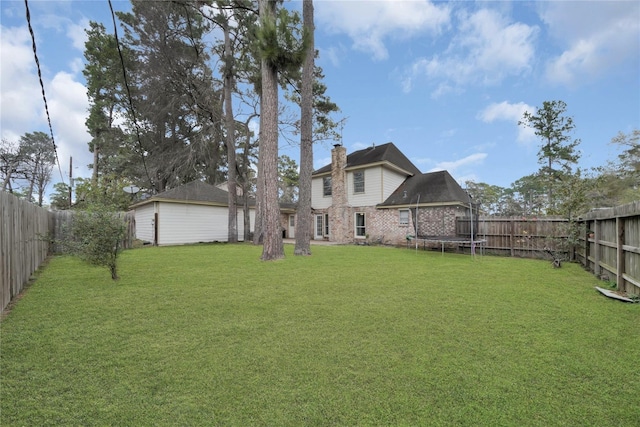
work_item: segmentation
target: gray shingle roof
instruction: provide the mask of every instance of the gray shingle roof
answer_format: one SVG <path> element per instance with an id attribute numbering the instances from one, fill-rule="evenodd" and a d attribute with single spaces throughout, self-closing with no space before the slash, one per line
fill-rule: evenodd
<path id="1" fill-rule="evenodd" d="M 171 189 L 158 194 L 133 206 L 134 207 L 139 206 L 156 201 L 180 201 L 189 203 L 204 204 L 210 204 L 224 206 L 228 206 L 228 192 L 212 185 L 199 181 L 194 181 Z M 249 205 L 254 206 L 256 201 L 249 199 Z M 238 197 L 238 204 L 242 203 L 242 198 Z"/>
<path id="2" fill-rule="evenodd" d="M 447 171 L 434 172 L 416 175 L 408 178 L 382 203 L 377 206 L 382 207 L 387 207 L 403 205 L 409 205 L 418 203 L 418 194 L 419 196 L 419 204 L 444 203 L 469 203 L 469 196 Z"/>
<path id="3" fill-rule="evenodd" d="M 405 170 L 414 175 L 422 173 L 396 146 L 391 142 L 377 146 L 369 147 L 352 153 L 347 155 L 347 162 L 346 167 L 349 168 L 371 164 L 385 162 L 392 164 L 399 168 Z M 313 175 L 323 174 L 331 171 L 331 163 L 313 172 Z"/>
<path id="4" fill-rule="evenodd" d="M 228 192 L 209 184 L 199 181 L 194 181 L 158 194 L 152 198 L 162 199 L 204 202 L 224 203 L 224 204 L 228 203 Z"/>

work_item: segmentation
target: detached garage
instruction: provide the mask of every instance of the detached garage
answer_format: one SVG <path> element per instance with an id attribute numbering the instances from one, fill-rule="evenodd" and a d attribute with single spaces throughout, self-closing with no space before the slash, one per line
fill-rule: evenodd
<path id="1" fill-rule="evenodd" d="M 202 242 L 226 242 L 228 238 L 228 193 L 214 186 L 198 181 L 192 182 L 161 193 L 130 207 L 135 211 L 136 229 L 136 237 L 140 240 L 158 245 L 177 245 Z M 244 224 L 241 197 L 238 201 L 237 221 L 238 239 L 243 241 L 244 235 Z M 250 212 L 250 223 L 252 232 L 255 219 L 255 206 L 251 201 Z"/>

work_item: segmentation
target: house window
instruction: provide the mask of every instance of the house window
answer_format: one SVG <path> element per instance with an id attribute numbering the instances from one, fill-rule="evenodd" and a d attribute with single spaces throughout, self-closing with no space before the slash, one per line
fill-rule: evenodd
<path id="1" fill-rule="evenodd" d="M 399 210 L 399 224 L 402 225 L 409 225 L 409 210 L 407 209 L 401 209 L 403 210 Z"/>
<path id="2" fill-rule="evenodd" d="M 289 218 L 289 225 L 290 227 L 294 227 L 295 225 L 295 217 L 294 215 L 290 215 Z"/>
<path id="3" fill-rule="evenodd" d="M 356 213 L 355 216 L 355 231 L 356 237 L 366 237 L 365 215 L 364 213 Z"/>
<path id="4" fill-rule="evenodd" d="M 331 196 L 332 194 L 332 180 L 330 176 L 326 177 L 323 177 L 323 195 L 326 196 Z"/>
<path id="5" fill-rule="evenodd" d="M 365 191 L 365 182 L 364 171 L 356 171 L 353 175 L 353 185 L 354 193 L 364 193 Z"/>
<path id="6" fill-rule="evenodd" d="M 329 216 L 330 215 L 326 214 L 324 216 L 324 236 L 329 236 Z"/>

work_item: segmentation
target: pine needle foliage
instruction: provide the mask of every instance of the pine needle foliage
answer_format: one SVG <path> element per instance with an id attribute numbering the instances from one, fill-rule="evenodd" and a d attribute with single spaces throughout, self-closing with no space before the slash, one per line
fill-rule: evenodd
<path id="1" fill-rule="evenodd" d="M 300 71 L 299 70 L 304 60 L 309 43 L 309 34 L 302 28 L 300 16 L 297 12 L 291 12 L 281 7 L 277 12 L 274 20 L 267 17 L 262 18 L 262 25 L 257 31 L 257 41 L 260 54 L 267 62 L 271 66 L 282 72 Z"/>

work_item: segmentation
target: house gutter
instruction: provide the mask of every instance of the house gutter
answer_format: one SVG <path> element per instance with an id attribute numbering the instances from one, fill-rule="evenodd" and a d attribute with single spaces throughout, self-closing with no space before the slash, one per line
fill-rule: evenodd
<path id="1" fill-rule="evenodd" d="M 177 203 L 199 205 L 213 206 L 222 207 L 228 207 L 228 204 L 220 202 L 202 201 L 193 200 L 175 199 L 153 198 L 155 199 L 150 199 L 130 206 L 129 209 L 133 209 L 152 203 L 156 202 L 173 203 Z"/>
<path id="2" fill-rule="evenodd" d="M 352 171 L 360 169 L 367 169 L 376 166 L 382 166 L 394 171 L 398 172 L 407 176 L 414 176 L 415 174 L 404 169 L 398 167 L 392 163 L 387 161 L 379 161 L 379 162 L 363 164 L 359 165 L 348 166 L 343 169 L 346 171 Z M 331 170 L 323 172 L 314 174 L 313 173 L 312 178 L 317 178 L 331 175 Z"/>
<path id="3" fill-rule="evenodd" d="M 405 204 L 383 205 L 379 205 L 381 204 L 376 205 L 376 209 L 395 209 L 404 208 L 427 207 L 431 207 L 454 206 L 458 206 L 468 208 L 467 204 L 459 201 L 453 202 L 433 202 L 414 204 Z"/>

